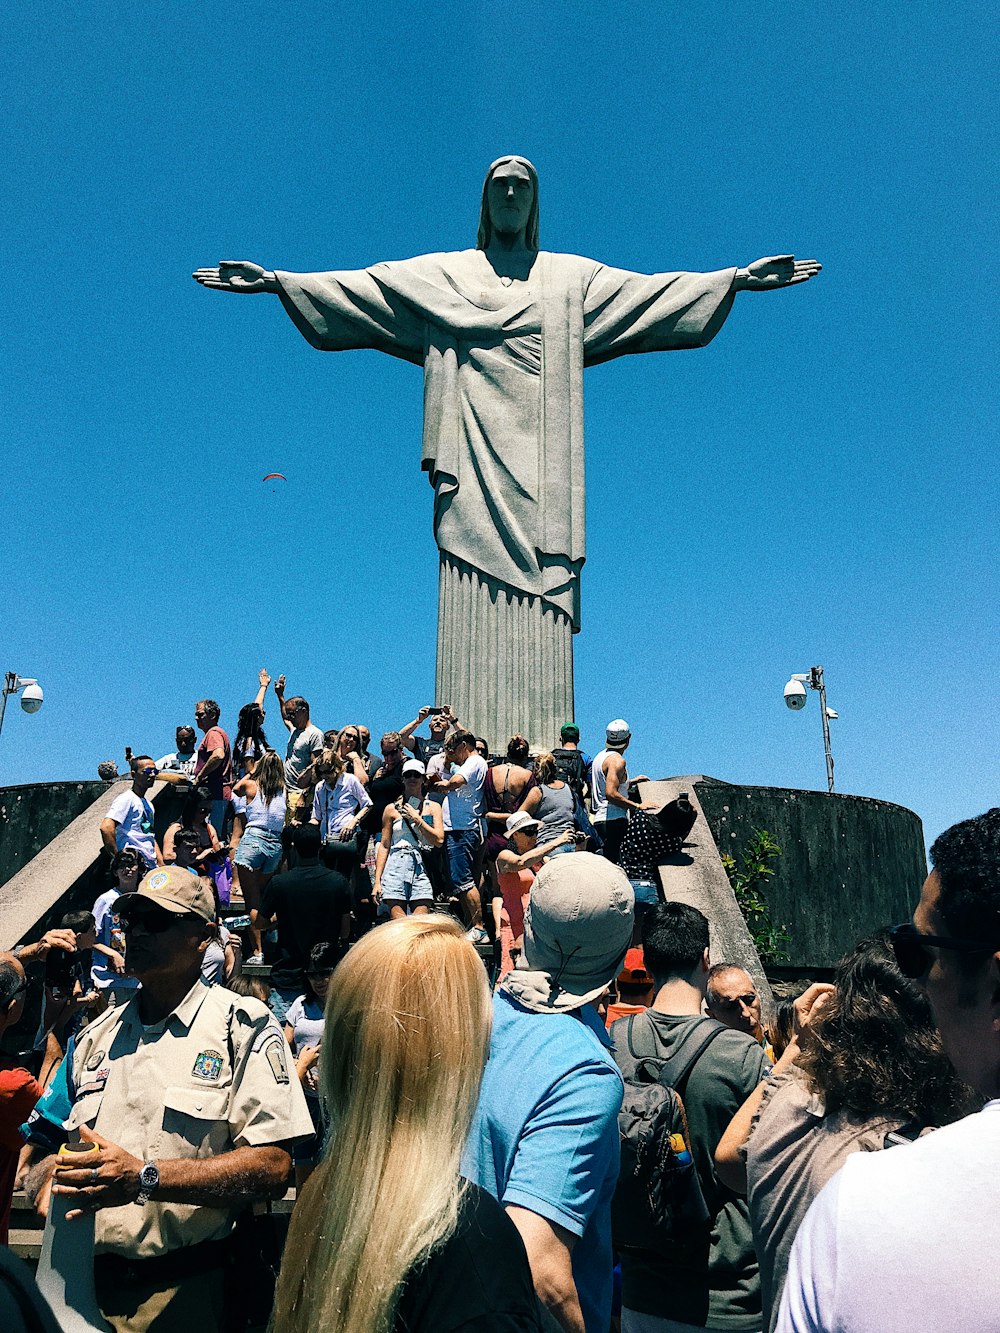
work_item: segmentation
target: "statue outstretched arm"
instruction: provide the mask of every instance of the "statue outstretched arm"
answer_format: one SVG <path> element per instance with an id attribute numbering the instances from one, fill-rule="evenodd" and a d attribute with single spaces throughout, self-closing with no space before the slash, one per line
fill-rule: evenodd
<path id="1" fill-rule="evenodd" d="M 774 290 L 808 281 L 821 271 L 822 265 L 814 260 L 796 260 L 792 254 L 758 259 L 745 268 L 737 270 L 733 285 L 735 290 L 760 291 Z"/>
<path id="2" fill-rule="evenodd" d="M 195 271 L 192 276 L 199 284 L 208 288 L 241 294 L 276 293 L 280 290 L 274 274 L 249 261 L 221 261 L 217 268 L 202 268 Z"/>

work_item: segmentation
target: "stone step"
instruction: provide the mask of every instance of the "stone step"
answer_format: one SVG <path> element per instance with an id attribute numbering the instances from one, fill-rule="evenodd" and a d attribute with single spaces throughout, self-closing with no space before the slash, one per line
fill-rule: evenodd
<path id="1" fill-rule="evenodd" d="M 13 1195 L 11 1211 L 11 1224 L 22 1230 L 36 1230 L 40 1233 L 44 1227 L 44 1219 L 39 1216 L 22 1191 L 18 1191 Z"/>
<path id="2" fill-rule="evenodd" d="M 32 1269 L 36 1268 L 39 1260 L 42 1246 L 42 1231 L 25 1229 L 18 1227 L 12 1227 L 9 1231 L 9 1247 L 14 1254 L 26 1261 Z"/>

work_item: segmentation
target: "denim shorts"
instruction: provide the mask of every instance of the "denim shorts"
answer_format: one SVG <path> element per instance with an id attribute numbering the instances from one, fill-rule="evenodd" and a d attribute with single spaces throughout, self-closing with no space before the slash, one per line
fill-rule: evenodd
<path id="1" fill-rule="evenodd" d="M 446 849 L 449 871 L 453 886 L 457 892 L 464 892 L 475 887 L 473 869 L 476 856 L 482 840 L 478 826 L 467 829 L 446 831 Z"/>
<path id="2" fill-rule="evenodd" d="M 240 841 L 234 860 L 235 864 L 254 871 L 273 874 L 277 870 L 281 860 L 282 848 L 280 835 L 250 826 L 244 833 Z"/>
<path id="3" fill-rule="evenodd" d="M 427 904 L 433 902 L 433 890 L 418 853 L 405 848 L 400 850 L 392 849 L 382 872 L 382 900 L 390 905 Z"/>
<path id="4" fill-rule="evenodd" d="M 631 877 L 630 882 L 633 889 L 636 903 L 655 907 L 661 899 L 656 885 L 650 881 Z"/>

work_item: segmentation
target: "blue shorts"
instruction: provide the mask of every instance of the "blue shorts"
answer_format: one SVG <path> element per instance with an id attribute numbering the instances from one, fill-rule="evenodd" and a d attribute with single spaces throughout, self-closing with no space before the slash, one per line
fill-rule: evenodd
<path id="1" fill-rule="evenodd" d="M 446 852 L 450 877 L 456 892 L 463 893 L 475 887 L 473 868 L 482 839 L 478 826 L 467 829 L 446 831 Z"/>
<path id="2" fill-rule="evenodd" d="M 255 827 L 250 827 L 244 833 L 240 841 L 234 860 L 235 864 L 254 871 L 272 874 L 277 870 L 281 860 L 282 848 L 280 835 Z"/>
<path id="3" fill-rule="evenodd" d="M 433 889 L 418 853 L 407 850 L 391 849 L 383 871 L 381 884 L 382 890 L 382 900 L 389 905 L 428 904 L 433 903 Z"/>
<path id="4" fill-rule="evenodd" d="M 648 880 L 630 878 L 630 883 L 633 889 L 636 903 L 651 906 L 655 906 L 661 901 L 657 886 Z"/>

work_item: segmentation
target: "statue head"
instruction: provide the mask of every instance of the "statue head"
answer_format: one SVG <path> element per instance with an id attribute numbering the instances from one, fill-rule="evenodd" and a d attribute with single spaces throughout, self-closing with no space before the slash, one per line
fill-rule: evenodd
<path id="1" fill-rule="evenodd" d="M 537 171 L 525 157 L 509 155 L 495 160 L 487 171 L 484 182 L 477 242 L 477 249 L 486 250 L 494 234 L 512 230 L 517 232 L 525 225 L 525 246 L 531 250 L 538 250 L 538 224 L 539 216 Z M 527 210 L 526 225 L 524 215 Z"/>

